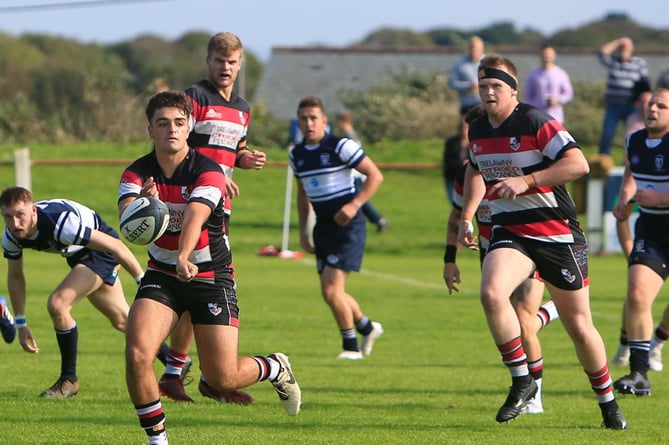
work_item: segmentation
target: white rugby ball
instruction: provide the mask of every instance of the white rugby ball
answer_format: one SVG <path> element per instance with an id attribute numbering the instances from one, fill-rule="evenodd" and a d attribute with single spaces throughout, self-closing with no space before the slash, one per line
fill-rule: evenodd
<path id="1" fill-rule="evenodd" d="M 151 197 L 141 197 L 132 202 L 123 212 L 120 219 L 120 231 L 124 239 L 131 243 L 139 245 L 145 245 L 154 241 L 164 234 L 167 228 L 170 220 L 169 211 L 167 205 L 158 199 Z"/>

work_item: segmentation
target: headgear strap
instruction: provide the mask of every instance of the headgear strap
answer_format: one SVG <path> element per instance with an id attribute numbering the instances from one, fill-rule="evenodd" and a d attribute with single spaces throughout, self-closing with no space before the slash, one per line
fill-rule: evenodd
<path id="1" fill-rule="evenodd" d="M 517 81 L 511 75 L 504 71 L 496 68 L 490 67 L 486 67 L 481 70 L 484 72 L 484 75 L 479 77 L 479 79 L 497 79 L 502 81 L 507 84 L 513 89 L 517 89 Z"/>

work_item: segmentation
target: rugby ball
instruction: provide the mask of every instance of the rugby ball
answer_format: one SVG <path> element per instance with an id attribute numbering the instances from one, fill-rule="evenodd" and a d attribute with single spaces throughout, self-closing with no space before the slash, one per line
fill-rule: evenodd
<path id="1" fill-rule="evenodd" d="M 164 234 L 170 221 L 169 210 L 166 204 L 156 198 L 150 197 L 141 197 L 132 202 L 123 212 L 120 219 L 120 230 L 124 239 L 131 243 L 139 245 L 146 245 L 154 241 Z"/>

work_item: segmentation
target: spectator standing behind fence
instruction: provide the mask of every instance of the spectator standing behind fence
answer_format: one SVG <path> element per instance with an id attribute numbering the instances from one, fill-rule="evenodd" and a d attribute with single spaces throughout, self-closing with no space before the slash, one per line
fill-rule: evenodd
<path id="1" fill-rule="evenodd" d="M 335 124 L 340 135 L 353 140 L 360 144 L 361 142 L 359 137 L 353 126 L 353 121 L 352 114 L 347 110 L 341 110 L 336 116 Z M 370 200 L 362 205 L 361 209 L 365 217 L 376 226 L 378 232 L 383 232 L 389 227 L 390 223 L 373 205 Z M 353 172 L 355 189 L 358 194 L 361 189 L 366 179 L 365 175 L 354 169 Z"/>
<path id="2" fill-rule="evenodd" d="M 478 65 L 484 54 L 484 41 L 478 36 L 472 36 L 469 40 L 469 46 L 468 53 L 459 58 L 453 65 L 448 78 L 448 83 L 449 87 L 456 91 L 460 105 L 460 115 L 463 116 L 470 109 L 477 105 L 481 102 L 478 92 L 478 78 L 477 73 Z"/>
<path id="3" fill-rule="evenodd" d="M 619 121 L 624 122 L 634 111 L 634 96 L 638 89 L 638 84 L 649 83 L 649 74 L 646 61 L 639 57 L 633 56 L 634 48 L 633 41 L 626 36 L 606 43 L 600 48 L 599 57 L 601 63 L 608 67 L 608 73 L 605 97 L 605 112 L 599 148 L 599 154 L 609 154 Z"/>
<path id="4" fill-rule="evenodd" d="M 569 76 L 565 70 L 555 64 L 556 54 L 555 50 L 550 44 L 544 44 L 541 49 L 540 53 L 542 66 L 536 68 L 530 72 L 526 81 L 524 95 L 524 102 L 528 103 L 546 112 L 559 122 L 564 124 L 564 113 L 563 106 L 573 99 L 573 89 Z"/>

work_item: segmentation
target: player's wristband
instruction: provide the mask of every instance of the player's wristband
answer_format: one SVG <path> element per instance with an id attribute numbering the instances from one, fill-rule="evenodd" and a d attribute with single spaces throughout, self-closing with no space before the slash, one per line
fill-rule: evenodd
<path id="1" fill-rule="evenodd" d="M 529 188 L 537 187 L 537 183 L 535 178 L 533 174 L 531 174 L 523 176 L 523 178 L 527 185 L 529 190 Z"/>
<path id="2" fill-rule="evenodd" d="M 242 149 L 239 153 L 239 156 L 236 157 L 235 162 L 235 167 L 241 167 L 241 161 L 249 152 L 248 148 L 244 147 L 246 148 Z"/>
<path id="3" fill-rule="evenodd" d="M 141 273 L 141 274 L 137 276 L 134 278 L 136 282 L 137 285 L 140 285 L 141 283 L 142 278 L 144 277 L 144 273 Z"/>
<path id="4" fill-rule="evenodd" d="M 443 259 L 444 263 L 455 263 L 457 251 L 457 246 L 455 245 L 448 245 L 447 243 L 446 247 L 444 257 Z"/>
<path id="5" fill-rule="evenodd" d="M 462 222 L 464 226 L 464 233 L 468 235 L 470 235 L 474 233 L 474 228 L 472 222 L 469 220 L 463 220 Z"/>
<path id="6" fill-rule="evenodd" d="M 17 328 L 27 327 L 27 321 L 25 315 L 17 315 L 14 317 L 16 329 Z"/>

